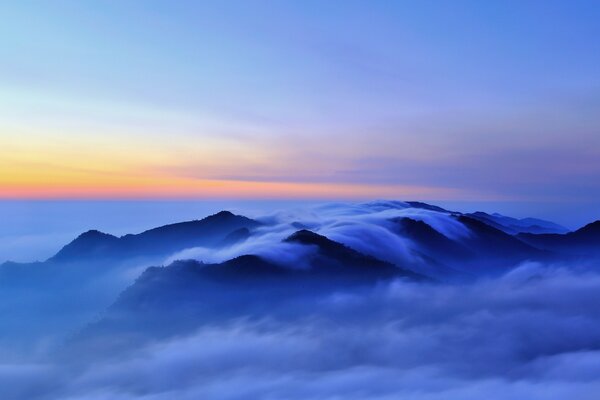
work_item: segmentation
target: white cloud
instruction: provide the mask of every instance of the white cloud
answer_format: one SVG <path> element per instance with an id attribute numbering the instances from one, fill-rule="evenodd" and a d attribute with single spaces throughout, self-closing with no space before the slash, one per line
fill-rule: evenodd
<path id="1" fill-rule="evenodd" d="M 344 292 L 313 300 L 284 319 L 273 316 L 266 309 L 262 321 L 246 320 L 243 315 L 221 324 L 207 322 L 192 335 L 159 340 L 122 354 L 96 354 L 92 351 L 77 354 L 77 368 L 68 363 L 42 368 L 18 367 L 0 369 L 3 382 L 0 392 L 18 399 L 103 399 L 152 400 L 209 398 L 214 399 L 372 399 L 457 400 L 477 398 L 496 399 L 593 399 L 600 388 L 600 314 L 596 306 L 600 300 L 600 274 L 578 273 L 541 265 L 527 264 L 501 278 L 460 285 L 423 284 L 400 281 L 378 287 L 367 293 Z M 46 389 L 18 397 L 18 388 L 24 386 Z"/>

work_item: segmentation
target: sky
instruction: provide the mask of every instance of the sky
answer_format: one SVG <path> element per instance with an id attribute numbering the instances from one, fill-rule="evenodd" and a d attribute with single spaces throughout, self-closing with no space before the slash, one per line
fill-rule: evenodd
<path id="1" fill-rule="evenodd" d="M 573 208 L 590 219 L 598 219 L 600 180 L 600 4 L 592 1 L 301 1 L 177 1 L 54 1 L 2 2 L 0 12 L 0 199 L 341 199 L 392 198 L 458 202 L 512 202 L 554 210 Z"/>

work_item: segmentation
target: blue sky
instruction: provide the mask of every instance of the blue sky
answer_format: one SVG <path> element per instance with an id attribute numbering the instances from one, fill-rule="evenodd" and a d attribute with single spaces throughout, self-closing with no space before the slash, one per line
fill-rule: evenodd
<path id="1" fill-rule="evenodd" d="M 0 196 L 8 198 L 153 197 L 234 198 L 369 198 L 391 197 L 454 201 L 495 201 L 555 204 L 588 209 L 590 218 L 596 217 L 600 187 L 600 23 L 600 5 L 596 2 L 566 1 L 522 1 L 270 2 L 64 1 L 42 2 L 23 1 L 1 4 L 0 46 L 3 55 L 0 70 Z"/>

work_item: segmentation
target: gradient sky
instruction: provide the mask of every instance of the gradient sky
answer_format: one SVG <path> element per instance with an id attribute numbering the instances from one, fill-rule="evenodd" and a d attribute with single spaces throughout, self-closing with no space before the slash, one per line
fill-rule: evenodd
<path id="1" fill-rule="evenodd" d="M 288 1 L 188 1 L 17 1 L 0 4 L 0 198 L 416 198 L 425 200 L 550 202 L 599 211 L 600 181 L 600 3 L 576 1 Z"/>

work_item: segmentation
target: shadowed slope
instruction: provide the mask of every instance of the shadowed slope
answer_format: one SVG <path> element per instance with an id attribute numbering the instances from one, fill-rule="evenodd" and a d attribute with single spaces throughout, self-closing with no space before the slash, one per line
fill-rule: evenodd
<path id="1" fill-rule="evenodd" d="M 589 224 L 573 232 L 565 234 L 534 234 L 524 233 L 516 236 L 526 243 L 541 249 L 561 252 L 574 255 L 600 255 L 600 220 Z"/>
<path id="2" fill-rule="evenodd" d="M 249 230 L 260 225 L 260 223 L 246 217 L 235 215 L 227 211 L 223 211 L 200 220 L 177 223 L 156 228 L 137 234 L 129 234 L 119 238 L 96 231 L 90 231 L 85 233 L 66 246 L 48 261 L 54 262 L 77 261 L 84 259 L 108 259 L 146 256 L 167 255 L 188 248 L 201 246 L 208 247 L 219 245 L 237 230 L 244 229 Z"/>
<path id="3" fill-rule="evenodd" d="M 568 229 L 553 222 L 534 218 L 530 218 L 518 219 L 502 215 L 497 213 L 490 214 L 479 211 L 477 212 L 464 215 L 466 216 L 478 220 L 505 232 L 506 233 L 513 235 L 520 233 L 532 233 L 536 234 L 547 233 L 557 233 L 562 234 L 568 232 Z"/>
<path id="4" fill-rule="evenodd" d="M 521 241 L 515 237 L 475 219 L 465 216 L 459 216 L 457 219 L 471 230 L 473 234 L 465 238 L 462 242 L 467 248 L 483 257 L 493 259 L 495 258 L 507 261 L 517 261 L 530 258 L 533 259 L 543 259 L 549 257 L 547 254 Z"/>
<path id="5" fill-rule="evenodd" d="M 125 331 L 144 337 L 146 329 L 158 335 L 168 335 L 192 329 L 209 321 L 226 320 L 231 318 L 273 315 L 284 318 L 291 304 L 316 296 L 328 295 L 347 288 L 369 288 L 378 282 L 398 278 L 423 280 L 424 277 L 369 256 L 365 255 L 313 232 L 301 230 L 286 238 L 283 242 L 315 247 L 308 259 L 309 267 L 302 269 L 288 267 L 255 255 L 244 255 L 219 264 L 206 264 L 193 260 L 177 261 L 166 267 L 149 267 L 136 282 L 122 293 L 100 322 L 89 327 L 82 336 L 85 341 L 114 330 Z"/>
<path id="6" fill-rule="evenodd" d="M 543 261 L 558 256 L 531 246 L 523 242 L 517 238 L 476 219 L 457 214 L 452 216 L 468 229 L 468 234 L 450 238 L 438 231 L 426 222 L 406 217 L 390 219 L 397 227 L 397 233 L 402 237 L 411 241 L 412 252 L 423 261 L 417 264 L 412 268 L 425 271 L 429 275 L 438 278 L 456 278 L 472 276 L 494 275 L 511 268 L 521 262 L 531 260 Z"/>
<path id="7" fill-rule="evenodd" d="M 356 274 L 366 279 L 366 275 L 393 276 L 403 275 L 413 278 L 419 278 L 418 274 L 409 271 L 380 260 L 374 257 L 363 254 L 351 248 L 311 231 L 303 229 L 294 233 L 284 240 L 284 242 L 291 243 L 295 243 L 308 246 L 313 246 L 318 250 L 310 256 L 309 264 L 314 268 L 313 273 L 329 273 L 334 274 L 338 273 L 347 275 Z"/>

